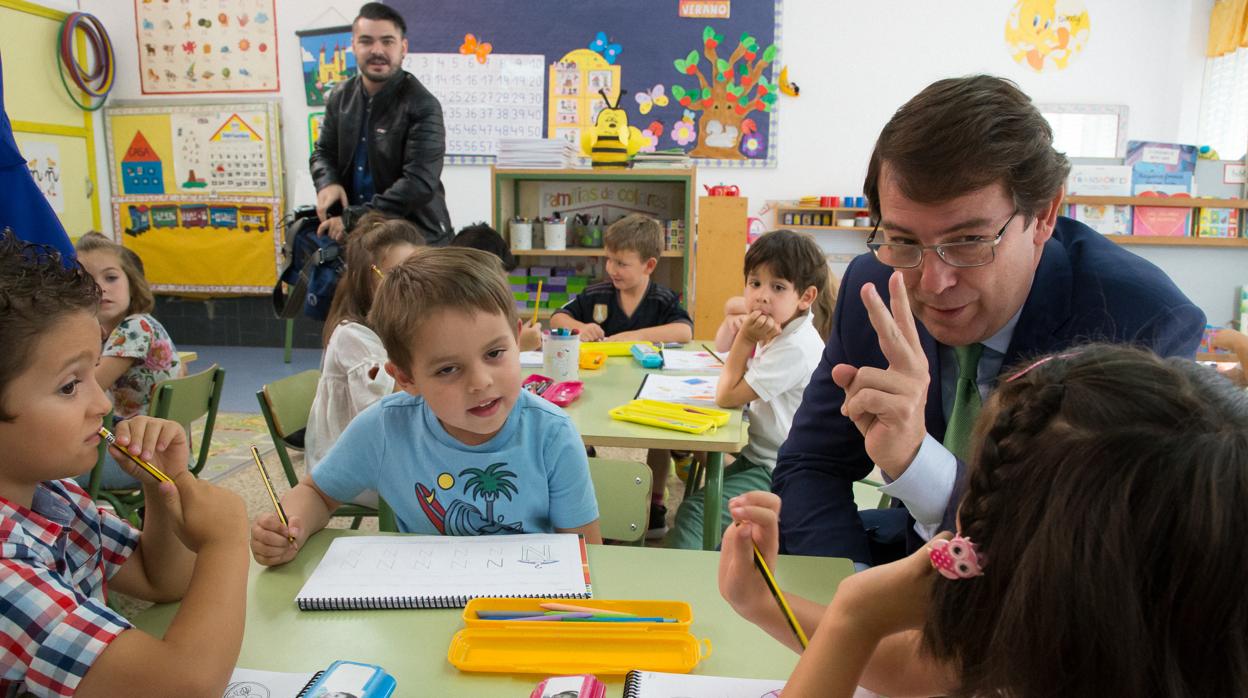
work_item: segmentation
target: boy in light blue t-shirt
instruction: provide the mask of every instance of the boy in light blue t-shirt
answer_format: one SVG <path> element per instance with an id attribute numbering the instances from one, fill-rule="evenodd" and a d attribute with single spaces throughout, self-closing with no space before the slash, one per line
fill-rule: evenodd
<path id="1" fill-rule="evenodd" d="M 386 368 L 402 392 L 383 398 L 356 417 L 314 471 L 281 499 L 290 524 L 284 527 L 273 512 L 260 516 L 252 528 L 252 553 L 259 563 L 273 566 L 292 559 L 308 537 L 325 526 L 336 507 L 367 489 L 375 489 L 394 509 L 400 530 L 419 533 L 458 535 L 534 532 L 570 532 L 584 534 L 588 542 L 601 542 L 597 507 L 583 446 L 569 418 L 559 409 L 522 390 L 517 342 L 520 325 L 497 258 L 470 248 L 422 248 L 380 282 L 369 320 L 389 354 Z"/>

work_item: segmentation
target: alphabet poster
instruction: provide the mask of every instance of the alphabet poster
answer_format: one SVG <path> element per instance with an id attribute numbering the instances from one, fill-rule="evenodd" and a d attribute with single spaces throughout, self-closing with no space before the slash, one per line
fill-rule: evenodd
<path id="1" fill-rule="evenodd" d="M 142 92 L 146 94 L 175 94 L 225 92 L 273 92 L 279 89 L 275 0 L 191 0 L 167 1 L 135 0 L 136 31 Z"/>

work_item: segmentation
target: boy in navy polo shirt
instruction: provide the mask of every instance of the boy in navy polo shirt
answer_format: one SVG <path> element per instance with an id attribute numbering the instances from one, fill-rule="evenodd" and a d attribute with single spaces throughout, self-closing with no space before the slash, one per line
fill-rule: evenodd
<path id="1" fill-rule="evenodd" d="M 673 291 L 651 280 L 663 247 L 662 229 L 656 220 L 641 214 L 631 214 L 609 226 L 604 237 L 608 281 L 592 285 L 557 311 L 551 319 L 551 327 L 578 329 L 582 341 L 621 341 L 686 342 L 692 340 L 692 322 Z M 660 538 L 666 533 L 664 495 L 672 454 L 667 450 L 651 449 L 646 460 L 653 473 L 652 507 L 646 538 Z"/>

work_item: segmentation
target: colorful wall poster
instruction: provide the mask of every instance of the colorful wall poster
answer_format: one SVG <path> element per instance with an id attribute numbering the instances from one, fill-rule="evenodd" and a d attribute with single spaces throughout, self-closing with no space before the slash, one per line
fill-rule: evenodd
<path id="1" fill-rule="evenodd" d="M 357 74 L 358 70 L 351 44 L 351 25 L 344 26 L 298 31 L 306 101 L 308 106 L 323 106 L 328 95 L 333 88 Z"/>
<path id="2" fill-rule="evenodd" d="M 687 12 L 695 17 L 681 17 L 679 2 L 646 3 L 643 13 L 620 20 L 621 5 L 603 0 L 582 0 L 576 3 L 527 3 L 520 13 L 506 0 L 448 3 L 437 0 L 387 0 L 407 21 L 411 50 L 450 55 L 464 50 L 468 33 L 491 46 L 490 63 L 497 54 L 542 55 L 547 85 L 539 107 L 545 137 L 579 143 L 580 133 L 604 106 L 598 90 L 603 88 L 627 115 L 628 124 L 642 132 L 642 152 L 677 150 L 692 157 L 695 165 L 746 168 L 774 167 L 777 159 L 772 135 L 777 124 L 778 76 L 781 69 L 781 0 L 693 4 L 705 10 L 714 4 L 715 13 Z"/>
<path id="3" fill-rule="evenodd" d="M 1090 34 L 1090 18 L 1082 0 L 1017 0 L 1006 21 L 1004 35 L 1007 46 L 1015 62 L 1036 72 L 1060 71 L 1065 69 L 1071 60 L 1084 49 Z"/>
<path id="4" fill-rule="evenodd" d="M 64 197 L 61 181 L 62 175 L 60 149 L 56 143 L 33 141 L 27 141 L 21 147 L 22 156 L 26 158 L 29 171 L 38 188 L 58 216 L 64 212 Z"/>
<path id="5" fill-rule="evenodd" d="M 279 90 L 275 0 L 181 0 L 175 3 L 166 1 L 134 0 L 141 89 L 144 94 L 172 94 L 226 92 L 269 92 Z"/>
<path id="6" fill-rule="evenodd" d="M 277 225 L 282 211 L 282 192 L 278 102 L 257 103 L 151 105 L 107 108 L 105 130 L 112 194 L 113 227 L 122 243 L 141 256 L 154 291 L 169 293 L 268 293 L 275 282 L 280 256 L 280 233 Z"/>
<path id="7" fill-rule="evenodd" d="M 313 151 L 320 136 L 321 130 L 325 115 L 324 111 L 313 112 L 308 115 L 308 125 L 309 151 Z"/>

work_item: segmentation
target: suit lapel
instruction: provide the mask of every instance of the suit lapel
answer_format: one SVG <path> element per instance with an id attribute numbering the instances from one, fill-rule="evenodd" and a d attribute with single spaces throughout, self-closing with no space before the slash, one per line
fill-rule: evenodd
<path id="1" fill-rule="evenodd" d="M 1002 371 L 1006 371 L 1021 361 L 1062 348 L 1065 339 L 1057 334 L 1070 322 L 1073 275 L 1070 260 L 1066 250 L 1058 240 L 1050 238 L 1046 243 L 1031 287 L 1002 365 Z"/>
<path id="2" fill-rule="evenodd" d="M 941 370 L 938 344 L 916 317 L 915 321 L 921 344 L 929 366 L 929 384 L 927 398 L 925 406 L 925 419 L 927 426 L 927 431 L 935 437 L 943 441 L 943 436 L 947 425 L 943 412 Z"/>

